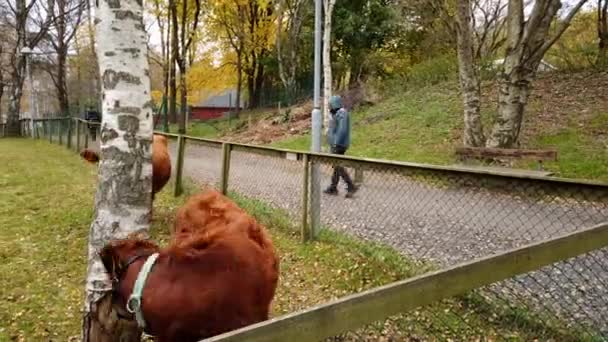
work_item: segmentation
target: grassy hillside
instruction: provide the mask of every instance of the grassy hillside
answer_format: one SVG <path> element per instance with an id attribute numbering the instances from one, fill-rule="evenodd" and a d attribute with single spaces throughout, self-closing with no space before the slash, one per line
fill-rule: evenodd
<path id="1" fill-rule="evenodd" d="M 608 181 L 608 92 L 608 73 L 585 72 L 573 74 L 554 74 L 540 75 L 534 86 L 521 135 L 521 147 L 530 148 L 554 147 L 558 149 L 558 163 L 548 163 L 546 167 L 562 177 L 584 178 Z M 445 82 L 440 84 L 397 91 L 375 105 L 355 110 L 353 114 L 353 146 L 348 154 L 359 156 L 438 164 L 455 164 L 453 149 L 461 143 L 462 125 L 462 107 L 458 84 L 454 82 Z M 308 149 L 310 145 L 309 126 L 309 116 L 287 121 L 273 109 L 267 113 L 266 119 L 258 114 L 259 121 L 249 128 L 244 124 L 233 124 L 232 128 L 216 129 L 213 134 L 199 133 L 209 124 L 194 124 L 190 133 L 252 143 L 271 144 L 275 146 L 294 149 Z M 495 111 L 497 94 L 494 82 L 486 82 L 483 86 L 484 100 L 482 110 L 486 131 L 490 131 Z M 522 162 L 514 166 L 523 168 L 535 168 L 537 163 Z"/>

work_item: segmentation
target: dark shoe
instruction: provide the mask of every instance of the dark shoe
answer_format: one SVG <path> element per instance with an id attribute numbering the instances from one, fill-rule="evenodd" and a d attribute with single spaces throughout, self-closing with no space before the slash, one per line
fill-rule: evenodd
<path id="1" fill-rule="evenodd" d="M 329 195 L 338 195 L 338 190 L 335 188 L 327 188 L 327 189 L 322 192 Z"/>
<path id="2" fill-rule="evenodd" d="M 355 193 L 359 190 L 359 186 L 356 185 L 347 191 L 345 198 L 353 198 Z"/>

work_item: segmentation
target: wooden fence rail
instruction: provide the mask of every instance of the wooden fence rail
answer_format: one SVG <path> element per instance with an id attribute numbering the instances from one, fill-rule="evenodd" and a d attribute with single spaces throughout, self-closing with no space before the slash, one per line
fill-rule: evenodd
<path id="1" fill-rule="evenodd" d="M 261 341 L 317 341 L 348 331 L 357 329 L 367 324 L 385 319 L 393 315 L 401 313 L 487 285 L 538 269 L 542 267 L 608 246 L 608 222 L 585 230 L 521 247 L 496 255 L 479 259 L 442 270 L 387 285 L 356 294 L 299 312 L 287 315 L 204 340 L 217 342 L 240 341 L 254 342 Z"/>

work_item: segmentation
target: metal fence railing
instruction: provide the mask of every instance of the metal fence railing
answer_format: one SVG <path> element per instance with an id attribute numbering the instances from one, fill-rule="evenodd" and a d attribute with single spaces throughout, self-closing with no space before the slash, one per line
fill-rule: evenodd
<path id="1" fill-rule="evenodd" d="M 187 177 L 198 183 L 214 186 L 231 195 L 236 195 L 260 201 L 288 215 L 305 237 L 310 237 L 311 215 L 318 215 L 323 228 L 342 232 L 367 240 L 381 242 L 391 246 L 413 261 L 432 265 L 437 269 L 445 269 L 565 235 L 584 231 L 588 228 L 608 222 L 608 184 L 548 177 L 525 176 L 448 167 L 356 158 L 240 144 L 177 135 L 165 134 L 177 142 L 169 144 L 176 180 L 176 194 L 181 193 L 181 179 Z M 493 319 L 512 325 L 513 331 L 539 325 L 541 331 L 559 331 L 575 340 L 608 340 L 608 246 L 604 244 L 583 254 L 556 262 L 479 288 L 458 299 L 454 307 L 476 310 Z M 345 167 L 361 186 L 353 199 L 322 194 L 319 213 L 310 207 L 310 201 L 322 188 L 310 187 L 310 171 L 313 164 L 319 168 L 323 186 L 327 186 L 335 165 Z M 90 136 L 73 146 L 78 150 L 86 143 L 92 149 L 96 145 L 85 128 L 89 123 L 78 120 L 67 120 L 73 124 L 58 124 L 54 121 L 34 123 L 33 135 L 61 143 L 72 138 L 58 138 L 57 134 L 71 137 L 85 134 Z M 455 315 L 460 324 L 458 329 L 447 318 L 442 327 L 430 327 L 421 340 L 449 338 L 458 340 L 465 336 L 484 336 L 478 324 L 463 315 Z M 496 332 L 498 339 L 511 338 Z M 434 329 L 441 330 L 442 336 L 437 337 Z M 523 261 L 513 257 L 513 265 Z M 406 319 L 425 319 L 422 315 Z M 550 253 L 551 248 L 543 248 L 544 253 Z M 546 338 L 554 336 L 547 332 Z"/>
<path id="2" fill-rule="evenodd" d="M 99 151 L 99 142 L 101 130 L 101 124 L 97 122 L 88 121 L 76 118 L 67 118 L 24 119 L 20 121 L 21 125 L 21 135 L 31 137 L 35 139 L 47 139 L 52 143 L 57 143 L 60 145 L 65 145 L 69 148 L 79 151 L 83 148 L 88 148 Z"/>

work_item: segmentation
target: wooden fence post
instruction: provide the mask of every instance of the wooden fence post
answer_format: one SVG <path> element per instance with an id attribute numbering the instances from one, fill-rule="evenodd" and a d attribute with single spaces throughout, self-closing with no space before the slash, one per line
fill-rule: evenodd
<path id="1" fill-rule="evenodd" d="M 222 194 L 227 195 L 228 189 L 230 167 L 231 151 L 232 147 L 230 143 L 224 142 L 222 145 L 222 158 L 221 181 L 221 186 L 220 184 Z"/>
<path id="2" fill-rule="evenodd" d="M 303 154 L 303 164 L 304 168 L 303 173 L 302 203 L 302 219 L 301 236 L 303 242 L 308 242 L 311 238 L 311 232 L 309 228 L 308 221 L 309 211 L 308 213 L 309 196 L 309 192 L 310 180 L 309 173 L 310 169 L 309 156 L 308 154 Z"/>
<path id="3" fill-rule="evenodd" d="M 72 122 L 71 118 L 66 119 L 68 127 L 67 132 L 67 148 L 70 149 L 71 149 L 72 145 Z"/>
<path id="4" fill-rule="evenodd" d="M 48 123 L 49 143 L 52 143 L 53 141 L 53 134 L 54 122 L 53 120 L 49 120 Z"/>
<path id="5" fill-rule="evenodd" d="M 174 196 L 176 197 L 180 196 L 183 192 L 182 179 L 184 159 L 184 155 L 186 140 L 184 135 L 178 135 L 178 144 L 177 151 L 178 153 L 176 163 L 177 163 L 176 168 L 175 185 Z"/>
<path id="6" fill-rule="evenodd" d="M 86 120 L 84 123 L 83 121 L 84 129 L 84 148 L 86 149 L 88 148 L 89 132 L 89 128 L 88 123 Z"/>
<path id="7" fill-rule="evenodd" d="M 81 133 L 80 129 L 81 123 L 78 119 L 75 119 L 76 127 L 76 152 L 78 152 L 80 151 Z"/>
<path id="8" fill-rule="evenodd" d="M 58 135 L 59 145 L 63 145 L 63 135 L 64 127 L 63 120 L 59 119 L 58 121 L 57 119 L 57 127 Z"/>

